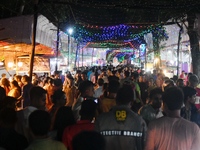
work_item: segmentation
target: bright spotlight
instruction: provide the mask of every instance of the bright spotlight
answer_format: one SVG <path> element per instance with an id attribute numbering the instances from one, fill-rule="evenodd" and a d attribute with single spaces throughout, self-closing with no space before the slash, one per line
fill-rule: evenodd
<path id="1" fill-rule="evenodd" d="M 73 31 L 73 30 L 74 29 L 70 28 L 67 30 L 70 35 L 72 35 Z"/>

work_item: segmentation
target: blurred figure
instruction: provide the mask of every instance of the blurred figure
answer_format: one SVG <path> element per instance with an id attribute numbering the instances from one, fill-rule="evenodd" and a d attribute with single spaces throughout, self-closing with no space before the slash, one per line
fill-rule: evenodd
<path id="1" fill-rule="evenodd" d="M 63 87 L 63 91 L 66 93 L 67 101 L 66 102 L 66 106 L 68 106 L 72 107 L 73 104 L 76 97 L 76 94 L 77 90 L 74 84 L 74 80 L 71 76 L 70 78 L 66 78 L 66 83 Z"/>
<path id="2" fill-rule="evenodd" d="M 6 93 L 7 96 L 10 90 L 10 81 L 6 78 L 2 78 L 1 81 L 1 86 L 5 89 Z"/>
<path id="3" fill-rule="evenodd" d="M 48 111 L 52 106 L 53 105 L 52 100 L 52 95 L 54 94 L 55 90 L 55 88 L 53 84 L 54 84 L 54 80 L 52 78 L 48 78 L 48 82 L 46 86 L 44 87 L 43 87 L 47 92 L 46 107 Z"/>
<path id="4" fill-rule="evenodd" d="M 3 101 L 3 100 L 6 96 L 6 90 L 0 86 L 0 109 L 2 109 L 2 106 L 1 108 Z"/>
<path id="5" fill-rule="evenodd" d="M 21 80 L 22 80 L 23 85 L 24 85 L 22 89 L 22 95 L 17 99 L 22 100 L 23 104 L 23 108 L 24 108 L 30 105 L 30 98 L 29 94 L 30 90 L 33 86 L 31 82 L 30 77 L 26 75 L 24 75 Z"/>
<path id="6" fill-rule="evenodd" d="M 175 150 L 173 149 L 180 150 L 198 150 L 200 146 L 200 130 L 198 126 L 194 123 L 188 121 L 184 119 L 180 116 L 180 111 L 183 104 L 184 95 L 183 94 L 182 90 L 177 87 L 174 86 L 167 89 L 163 95 L 163 106 L 166 116 L 157 119 L 149 123 L 148 129 L 147 132 L 147 140 L 145 150 L 155 150 L 153 149 L 162 150 Z"/>
<path id="7" fill-rule="evenodd" d="M 22 76 L 20 75 L 16 75 L 14 78 L 14 80 L 18 82 L 18 85 L 22 88 L 23 87 L 23 83 L 21 81 Z"/>
<path id="8" fill-rule="evenodd" d="M 72 125 L 76 123 L 73 113 L 71 109 L 71 107 L 63 106 L 59 108 L 55 115 L 55 117 L 52 123 L 52 132 L 51 130 L 50 135 L 52 138 L 53 139 L 60 141 L 62 141 L 63 133 L 65 128 L 68 126 Z"/>
<path id="9" fill-rule="evenodd" d="M 28 140 L 30 140 L 30 136 L 28 130 L 28 118 L 30 114 L 34 111 L 38 109 L 41 110 L 46 110 L 46 94 L 47 92 L 42 87 L 36 86 L 37 87 L 32 87 L 30 91 L 30 106 L 28 106 L 25 108 L 17 112 L 18 120 L 16 125 L 16 129 L 19 133 L 24 135 Z"/>
<path id="10" fill-rule="evenodd" d="M 115 80 L 111 80 L 108 84 L 107 92 L 106 96 L 103 96 L 103 94 L 100 98 L 99 102 L 100 108 L 100 112 L 109 112 L 111 108 L 115 106 L 116 104 L 116 99 L 115 101 L 117 94 L 117 93 L 120 87 L 120 83 L 119 82 Z"/>
<path id="11" fill-rule="evenodd" d="M 14 80 L 10 82 L 10 90 L 8 94 L 8 96 L 14 97 L 14 98 L 18 99 L 21 95 L 21 90 L 20 86 L 19 86 L 17 81 Z"/>
<path id="12" fill-rule="evenodd" d="M 75 75 L 75 85 L 78 89 L 79 84 L 82 82 L 81 75 L 81 70 L 77 70 L 76 74 Z"/>
<path id="13" fill-rule="evenodd" d="M 165 80 L 162 86 L 163 93 L 167 88 L 175 86 L 175 84 L 173 80 L 169 79 L 168 79 L 166 80 Z"/>
<path id="14" fill-rule="evenodd" d="M 41 110 L 37 110 L 30 114 L 28 121 L 29 123 L 29 127 L 30 133 L 31 135 L 33 140 L 27 149 L 27 150 L 31 150 L 35 149 L 42 150 L 48 149 L 49 150 L 55 150 L 57 149 L 62 150 L 66 150 L 66 148 L 63 143 L 57 141 L 51 140 L 53 139 L 48 138 L 48 132 L 50 128 L 51 121 L 50 116 L 48 113 L 48 112 Z"/>
<path id="15" fill-rule="evenodd" d="M 0 111 L 0 146 L 1 148 L 5 148 L 7 150 L 23 150 L 28 147 L 28 142 L 26 138 L 22 135 L 16 132 L 14 127 L 17 121 L 17 115 L 14 109 L 10 108 L 5 108 Z"/>
<path id="16" fill-rule="evenodd" d="M 74 116 L 76 120 L 80 120 L 80 114 L 79 112 L 81 108 L 81 104 L 84 100 L 89 99 L 93 99 L 94 97 L 93 98 L 94 92 L 94 86 L 92 82 L 87 80 L 85 81 L 83 81 L 80 85 L 78 89 L 80 93 L 79 97 L 77 98 L 72 107 L 72 111 L 73 109 Z"/>
<path id="17" fill-rule="evenodd" d="M 184 98 L 184 107 L 181 108 L 181 116 L 186 119 L 190 121 L 195 122 L 199 127 L 200 125 L 200 114 L 198 110 L 195 105 L 196 97 L 196 90 L 194 88 L 186 86 L 186 87 L 183 88 Z"/>
<path id="18" fill-rule="evenodd" d="M 0 109 L 7 108 L 11 108 L 15 110 L 17 110 L 16 103 L 17 105 L 17 99 L 13 97 L 7 96 L 2 100 L 0 107 Z"/>
<path id="19" fill-rule="evenodd" d="M 181 88 L 185 87 L 184 86 L 184 80 L 179 78 L 176 83 L 177 86 Z"/>
<path id="20" fill-rule="evenodd" d="M 82 82 L 83 81 L 89 80 L 87 78 L 87 76 L 86 72 L 82 72 L 81 75 Z"/>
<path id="21" fill-rule="evenodd" d="M 52 101 L 53 105 L 51 108 L 52 109 L 49 109 L 50 116 L 52 120 L 53 120 L 53 119 L 55 116 L 57 111 L 61 106 L 65 106 L 66 102 L 66 96 L 65 92 L 61 91 L 63 90 L 58 90 L 56 91 L 55 91 L 52 97 Z"/>
<path id="22" fill-rule="evenodd" d="M 94 123 L 92 123 L 93 120 L 95 116 L 97 108 L 97 104 L 94 101 L 90 100 L 86 100 L 82 102 L 81 107 L 80 114 L 81 118 L 79 122 L 78 120 L 77 123 L 73 125 L 69 126 L 66 127 L 63 134 L 62 142 L 64 143 L 68 150 L 72 150 L 72 143 L 71 145 L 72 140 L 74 137 L 75 136 L 82 131 L 85 131 L 94 130 Z"/>
<path id="23" fill-rule="evenodd" d="M 103 88 L 104 80 L 101 78 L 100 77 L 97 81 L 97 87 L 94 92 L 94 96 L 95 98 L 99 98 L 103 93 Z"/>
<path id="24" fill-rule="evenodd" d="M 97 132 L 93 131 L 82 131 L 73 138 L 72 143 L 73 150 L 105 150 L 105 140 L 101 134 Z"/>
<path id="25" fill-rule="evenodd" d="M 150 91 L 149 100 L 148 104 L 147 104 L 140 108 L 140 111 L 139 109 L 138 114 L 142 116 L 145 121 L 146 121 L 146 122 L 148 126 L 149 122 L 155 119 L 159 118 L 163 116 L 161 109 L 162 103 L 162 95 L 163 93 L 161 89 L 159 88 L 155 88 Z"/>
<path id="26" fill-rule="evenodd" d="M 98 116 L 95 122 L 95 130 L 101 133 L 104 137 L 106 141 L 106 150 L 127 150 L 131 149 L 133 150 L 140 149 L 142 150 L 144 145 L 144 140 L 146 129 L 146 124 L 144 120 L 130 109 L 133 100 L 134 94 L 131 86 L 130 85 L 126 85 L 119 89 L 117 93 L 116 100 L 117 105 L 110 110 L 110 111 L 106 113 L 102 113 L 102 114 Z"/>

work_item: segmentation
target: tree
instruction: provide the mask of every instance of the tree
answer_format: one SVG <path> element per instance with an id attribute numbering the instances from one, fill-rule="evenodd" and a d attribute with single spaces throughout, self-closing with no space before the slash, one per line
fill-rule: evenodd
<path id="1" fill-rule="evenodd" d="M 199 41 L 200 39 L 199 38 L 198 31 L 194 29 L 195 20 L 197 19 L 196 13 L 192 12 L 188 13 L 187 13 L 188 29 L 188 33 L 190 41 L 191 52 L 192 60 L 193 73 L 197 75 L 198 75 L 199 79 L 200 77 L 200 56 Z"/>

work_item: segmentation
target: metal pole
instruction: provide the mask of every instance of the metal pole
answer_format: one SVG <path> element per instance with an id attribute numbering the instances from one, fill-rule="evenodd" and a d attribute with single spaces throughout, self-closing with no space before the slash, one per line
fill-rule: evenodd
<path id="1" fill-rule="evenodd" d="M 82 68 L 83 66 L 83 47 L 82 49 Z"/>
<path id="2" fill-rule="evenodd" d="M 36 34 L 37 24 L 38 10 L 38 4 L 39 0 L 35 0 L 34 3 L 34 10 L 33 23 L 32 38 L 32 49 L 30 59 L 30 66 L 29 75 L 31 81 L 32 79 L 33 68 L 34 62 L 35 49 L 36 41 Z"/>
<path id="3" fill-rule="evenodd" d="M 91 67 L 93 64 L 93 57 L 94 53 L 94 49 L 93 47 L 92 54 Z"/>
<path id="4" fill-rule="evenodd" d="M 145 72 L 147 69 L 147 56 L 146 45 L 145 48 Z"/>
<path id="5" fill-rule="evenodd" d="M 68 34 L 68 66 L 69 68 L 69 64 L 70 52 L 70 36 Z"/>
<path id="6" fill-rule="evenodd" d="M 179 75 L 179 54 L 180 44 L 181 38 L 181 34 L 183 27 L 179 24 L 177 22 L 177 26 L 178 25 L 180 29 L 179 32 L 178 41 L 177 54 L 177 78 Z"/>
<path id="7" fill-rule="evenodd" d="M 77 42 L 77 47 L 76 51 L 75 58 L 74 68 L 76 68 L 77 59 L 78 53 L 78 47 L 79 47 Z"/>
<path id="8" fill-rule="evenodd" d="M 57 34 L 56 48 L 56 61 L 55 70 L 57 73 L 58 69 L 58 60 L 59 46 L 59 21 L 58 21 Z"/>

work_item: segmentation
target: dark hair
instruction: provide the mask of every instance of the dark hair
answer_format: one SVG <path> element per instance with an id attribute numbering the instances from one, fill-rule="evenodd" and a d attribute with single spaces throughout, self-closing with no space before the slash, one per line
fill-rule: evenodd
<path id="1" fill-rule="evenodd" d="M 19 87 L 18 82 L 14 80 L 10 82 L 12 83 L 10 84 L 12 84 L 16 87 Z"/>
<path id="2" fill-rule="evenodd" d="M 108 84 L 108 92 L 115 93 L 117 93 L 118 89 L 119 91 L 120 83 L 119 82 L 115 80 L 111 80 Z"/>
<path id="3" fill-rule="evenodd" d="M 155 88 L 151 90 L 149 94 L 149 98 L 152 99 L 154 95 L 155 96 L 157 94 L 161 94 L 162 96 L 163 93 L 161 88 Z"/>
<path id="4" fill-rule="evenodd" d="M 84 94 L 88 88 L 93 87 L 93 83 L 90 81 L 86 80 L 86 81 L 81 82 L 78 88 L 82 95 L 83 94 Z"/>
<path id="5" fill-rule="evenodd" d="M 70 125 L 72 125 L 76 123 L 73 113 L 71 109 L 72 108 L 67 106 L 63 106 L 61 107 L 60 107 L 56 113 L 53 127 L 53 130 L 57 130 L 57 140 L 61 141 L 62 139 L 62 135 L 65 128 L 66 127 Z"/>
<path id="6" fill-rule="evenodd" d="M 41 110 L 35 110 L 35 111 L 31 113 L 28 120 L 29 122 L 29 127 L 33 133 L 35 135 L 39 136 L 43 136 L 47 134 L 50 128 L 51 123 L 50 114 L 48 112 Z"/>
<path id="7" fill-rule="evenodd" d="M 35 86 L 31 88 L 30 91 L 30 97 L 31 101 L 34 100 L 39 99 L 44 95 L 42 94 L 46 94 L 48 92 L 41 87 L 39 86 Z"/>
<path id="8" fill-rule="evenodd" d="M 84 100 L 81 104 L 81 109 L 79 113 L 80 113 L 81 117 L 81 119 L 91 119 L 96 116 L 95 115 L 97 108 L 97 103 L 96 103 L 92 100 Z"/>
<path id="9" fill-rule="evenodd" d="M 60 100 L 61 99 L 64 94 L 65 96 L 65 92 L 63 92 L 63 91 L 59 89 L 60 90 L 56 90 L 52 96 L 51 99 L 52 97 L 52 103 L 56 104 L 58 100 Z"/>
<path id="10" fill-rule="evenodd" d="M 10 81 L 6 78 L 2 78 L 1 83 L 3 85 L 7 87 L 11 86 L 10 85 Z"/>
<path id="11" fill-rule="evenodd" d="M 3 128 L 14 128 L 15 124 L 17 120 L 17 114 L 15 110 L 11 108 L 3 108 L 0 112 L 0 126 Z"/>
<path id="12" fill-rule="evenodd" d="M 5 98 L 6 94 L 6 92 L 4 88 L 0 86 L 0 101 L 1 101 Z"/>
<path id="13" fill-rule="evenodd" d="M 173 80 L 169 79 L 168 79 L 164 81 L 165 86 L 164 87 L 164 91 L 168 88 L 174 86 L 175 86 L 175 84 Z"/>
<path id="14" fill-rule="evenodd" d="M 10 108 L 15 109 L 16 106 L 15 105 L 17 101 L 17 99 L 13 97 L 9 96 L 7 96 L 2 100 L 0 108 Z"/>
<path id="15" fill-rule="evenodd" d="M 177 86 L 182 87 L 184 86 L 184 80 L 180 78 L 179 79 L 178 78 L 176 82 Z"/>
<path id="16" fill-rule="evenodd" d="M 59 87 L 63 85 L 62 80 L 60 79 L 54 79 L 54 82 L 53 82 L 55 86 Z"/>
<path id="17" fill-rule="evenodd" d="M 131 85 L 124 85 L 123 87 L 118 90 L 116 98 L 116 103 L 119 105 L 126 105 L 133 100 L 134 96 L 134 93 Z"/>
<path id="18" fill-rule="evenodd" d="M 164 102 L 167 106 L 169 110 L 174 111 L 172 110 L 177 110 L 181 109 L 182 105 L 183 105 L 183 101 L 184 97 L 182 90 L 180 88 L 173 86 L 175 87 L 170 87 L 167 89 L 166 90 L 163 95 L 162 100 L 163 98 L 163 104 Z"/>
<path id="19" fill-rule="evenodd" d="M 189 96 L 191 99 L 191 97 L 196 94 L 196 90 L 194 88 L 186 86 L 187 87 L 183 87 L 184 98 L 184 102 L 185 104 Z"/>
<path id="20" fill-rule="evenodd" d="M 27 75 L 22 76 L 23 78 L 26 82 L 30 82 L 31 81 L 29 76 Z"/>
<path id="21" fill-rule="evenodd" d="M 125 77 L 129 77 L 130 74 L 129 71 L 125 71 L 124 73 Z"/>
<path id="22" fill-rule="evenodd" d="M 105 140 L 103 136 L 99 133 L 95 131 L 83 131 L 79 133 L 73 138 L 72 143 L 73 150 L 105 150 Z"/>
<path id="23" fill-rule="evenodd" d="M 103 86 L 104 82 L 105 81 L 101 78 L 99 78 L 97 82 L 99 86 Z"/>
<path id="24" fill-rule="evenodd" d="M 135 72 L 131 73 L 131 76 L 135 79 L 137 79 L 139 77 L 139 73 L 137 71 L 133 71 Z"/>
<path id="25" fill-rule="evenodd" d="M 189 76 L 188 82 L 192 84 L 192 85 L 197 84 L 199 83 L 199 79 L 198 79 L 197 75 L 193 74 Z"/>
<path id="26" fill-rule="evenodd" d="M 16 75 L 15 78 L 16 80 L 21 81 L 22 76 L 20 75 Z"/>

